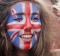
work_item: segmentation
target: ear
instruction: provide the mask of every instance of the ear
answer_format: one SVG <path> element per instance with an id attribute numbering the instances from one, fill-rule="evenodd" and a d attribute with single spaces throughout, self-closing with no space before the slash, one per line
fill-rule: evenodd
<path id="1" fill-rule="evenodd" d="M 60 8 L 56 5 L 54 5 L 52 6 L 53 12 L 56 16 L 60 17 Z"/>

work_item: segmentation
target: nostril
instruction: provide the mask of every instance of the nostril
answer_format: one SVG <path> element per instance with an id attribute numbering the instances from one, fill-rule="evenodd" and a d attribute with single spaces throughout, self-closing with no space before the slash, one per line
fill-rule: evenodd
<path id="1" fill-rule="evenodd" d="M 27 32 L 31 32 L 31 28 L 25 28 L 24 31 Z"/>

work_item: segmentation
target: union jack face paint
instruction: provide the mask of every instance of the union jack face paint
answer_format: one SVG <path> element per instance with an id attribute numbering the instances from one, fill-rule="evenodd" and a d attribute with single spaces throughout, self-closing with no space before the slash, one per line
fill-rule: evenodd
<path id="1" fill-rule="evenodd" d="M 39 9 L 37 5 L 30 2 L 19 2 L 11 6 L 11 12 L 8 18 L 7 23 L 7 31 L 10 39 L 13 45 L 23 50 L 28 50 L 32 48 L 37 41 L 37 39 L 40 33 L 41 27 L 41 21 L 40 16 Z"/>

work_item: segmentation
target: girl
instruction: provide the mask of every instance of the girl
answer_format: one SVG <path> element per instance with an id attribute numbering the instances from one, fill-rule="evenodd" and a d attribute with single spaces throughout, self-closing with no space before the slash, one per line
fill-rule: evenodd
<path id="1" fill-rule="evenodd" d="M 47 47 L 48 46 L 49 48 L 48 44 L 49 40 L 47 37 L 49 36 L 49 30 L 48 32 L 49 26 L 49 22 L 48 18 L 49 19 L 54 16 L 53 15 L 51 12 L 52 11 L 49 11 L 45 5 L 41 0 L 40 3 L 34 1 L 34 0 L 32 1 L 28 0 L 30 1 L 25 0 L 21 1 L 17 0 L 16 1 L 8 2 L 2 2 L 0 3 L 1 7 L 0 6 L 1 10 L 0 8 L 1 11 L 0 16 L 0 37 L 1 35 L 0 40 L 0 56 L 48 56 L 50 55 L 49 50 Z"/>

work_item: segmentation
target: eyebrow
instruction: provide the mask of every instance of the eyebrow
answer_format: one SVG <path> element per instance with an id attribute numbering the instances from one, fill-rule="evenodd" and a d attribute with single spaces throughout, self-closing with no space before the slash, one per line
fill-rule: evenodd
<path id="1" fill-rule="evenodd" d="M 33 12 L 35 13 L 32 13 L 32 15 L 36 15 L 40 13 Z"/>

